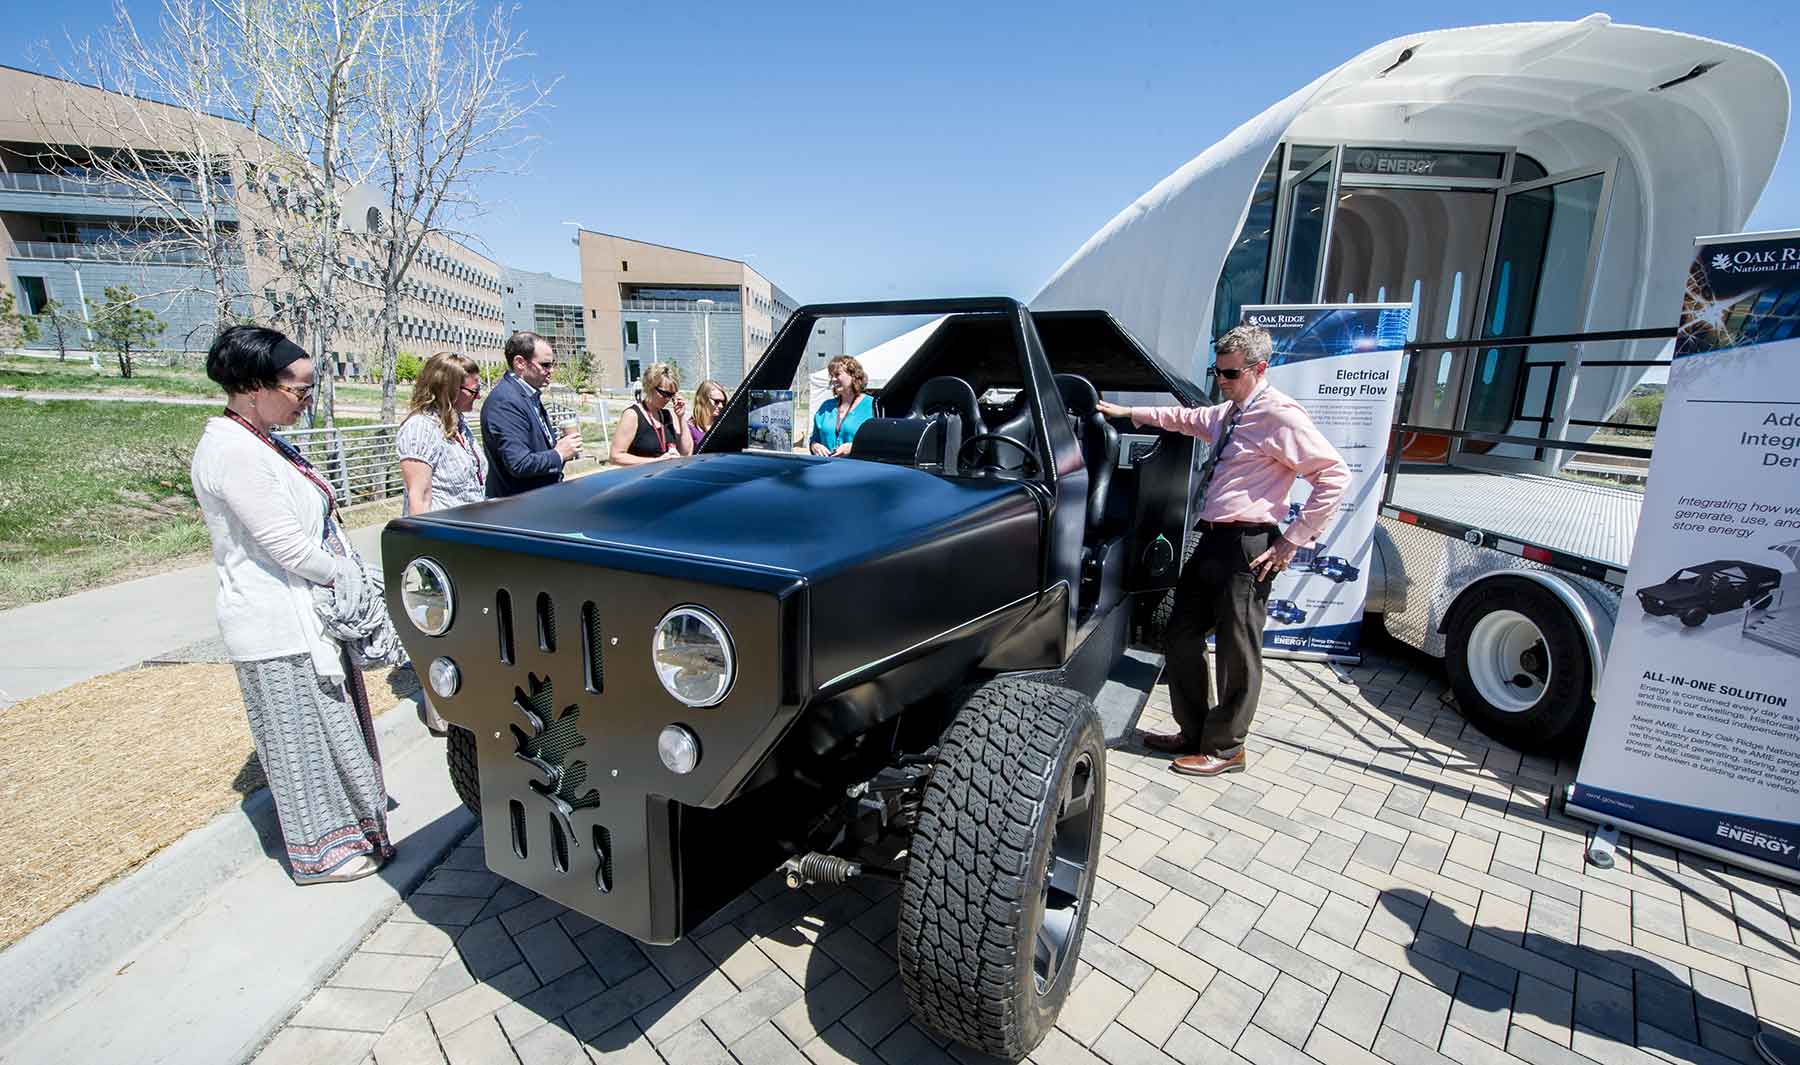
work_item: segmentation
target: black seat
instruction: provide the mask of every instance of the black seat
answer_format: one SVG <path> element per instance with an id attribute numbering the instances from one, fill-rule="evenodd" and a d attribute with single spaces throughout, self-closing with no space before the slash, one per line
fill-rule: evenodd
<path id="1" fill-rule="evenodd" d="M 1088 491 L 1085 542 L 1091 545 L 1102 539 L 1107 497 L 1113 472 L 1117 464 L 1120 446 L 1118 433 L 1098 410 L 1099 395 L 1092 382 L 1076 374 L 1057 374 L 1054 379 L 1065 410 L 1070 418 L 1088 471 Z"/>
<path id="2" fill-rule="evenodd" d="M 962 441 L 981 431 L 978 401 L 973 388 L 966 380 L 953 376 L 939 376 L 926 381 L 915 394 L 908 416 L 915 419 L 927 419 L 940 414 L 945 415 L 949 421 L 944 436 L 944 467 L 947 472 L 955 472 L 956 458 Z"/>

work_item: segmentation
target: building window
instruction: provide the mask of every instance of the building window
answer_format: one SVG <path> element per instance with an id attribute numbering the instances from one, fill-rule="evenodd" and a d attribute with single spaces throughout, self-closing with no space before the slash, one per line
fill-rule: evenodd
<path id="1" fill-rule="evenodd" d="M 42 314 L 48 301 L 44 279 L 39 276 L 19 276 L 18 280 L 22 295 L 22 309 L 25 314 L 34 315 Z"/>
<path id="2" fill-rule="evenodd" d="M 621 272 L 628 272 L 629 266 L 628 261 L 622 260 L 621 263 Z"/>
<path id="3" fill-rule="evenodd" d="M 626 361 L 628 383 L 635 383 L 640 379 L 641 375 L 640 361 L 636 359 L 631 359 Z"/>
<path id="4" fill-rule="evenodd" d="M 624 323 L 625 333 L 625 339 L 627 344 L 634 347 L 639 344 L 638 322 L 629 320 Z"/>

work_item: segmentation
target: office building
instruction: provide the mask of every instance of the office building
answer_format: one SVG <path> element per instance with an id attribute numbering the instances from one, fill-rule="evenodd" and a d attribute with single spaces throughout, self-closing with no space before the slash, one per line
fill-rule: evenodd
<path id="1" fill-rule="evenodd" d="M 130 148 L 142 159 L 178 159 L 188 112 L 27 71 L 0 66 L 0 279 L 24 313 L 40 314 L 51 299 L 75 318 L 109 286 L 125 285 L 166 324 L 155 345 L 169 351 L 204 351 L 215 335 L 218 283 L 200 252 L 174 230 L 172 210 L 136 183 L 102 182 L 81 161 L 109 149 Z M 446 236 L 431 234 L 406 274 L 400 308 L 399 348 L 422 357 L 444 350 L 460 351 L 485 362 L 498 362 L 504 337 L 500 267 L 489 258 Z M 369 233 L 369 222 L 379 222 L 383 199 L 376 190 L 358 188 L 344 198 L 343 273 L 335 287 L 340 323 L 328 353 L 333 370 L 343 377 L 366 378 L 377 372 L 380 349 L 379 235 Z M 221 173 L 218 182 L 239 189 L 217 213 L 220 234 L 236 244 L 226 281 L 239 296 L 235 313 L 281 326 L 285 323 L 280 257 L 268 239 L 247 240 L 256 229 L 258 204 L 238 173 Z M 108 112 L 141 118 L 129 143 L 110 143 L 90 117 Z M 201 204 L 201 194 L 174 164 L 159 180 L 164 195 L 179 204 Z M 77 346 L 87 346 L 86 331 L 76 326 Z M 33 346 L 54 347 L 48 335 Z"/>
<path id="2" fill-rule="evenodd" d="M 677 365 L 685 388 L 711 377 L 734 389 L 794 311 L 796 302 L 746 262 L 583 229 L 579 235 L 581 284 L 589 347 L 601 366 L 607 384 L 636 382 L 646 367 L 659 360 Z"/>
<path id="3" fill-rule="evenodd" d="M 506 332 L 531 331 L 543 336 L 550 343 L 560 362 L 577 361 L 588 354 L 581 284 L 544 273 L 503 267 L 504 305 L 504 323 Z M 622 383 L 617 377 L 608 384 Z"/>

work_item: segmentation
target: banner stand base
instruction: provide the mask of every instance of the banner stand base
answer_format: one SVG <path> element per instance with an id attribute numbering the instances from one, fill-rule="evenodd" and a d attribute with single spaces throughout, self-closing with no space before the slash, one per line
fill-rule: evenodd
<path id="1" fill-rule="evenodd" d="M 1352 655 L 1337 655 L 1320 652 L 1296 651 L 1273 649 L 1265 647 L 1260 655 L 1264 659 L 1277 659 L 1351 665 L 1361 665 L 1362 657 L 1360 653 Z"/>
<path id="2" fill-rule="evenodd" d="M 1800 884 L 1800 873 L 1741 853 L 1713 846 L 1701 841 L 1621 819 L 1570 803 L 1565 799 L 1562 810 L 1569 815 L 1604 827 L 1612 827 L 1617 832 L 1625 832 L 1719 860 L 1724 863 L 1744 868 L 1791 883 Z"/>

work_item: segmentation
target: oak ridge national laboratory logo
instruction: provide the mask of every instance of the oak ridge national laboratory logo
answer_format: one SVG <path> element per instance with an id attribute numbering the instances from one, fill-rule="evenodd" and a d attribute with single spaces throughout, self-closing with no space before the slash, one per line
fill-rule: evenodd
<path id="1" fill-rule="evenodd" d="M 1714 253 L 1708 261 L 1711 271 L 1721 273 L 1755 273 L 1800 268 L 1800 246 L 1748 248 L 1735 251 Z"/>

